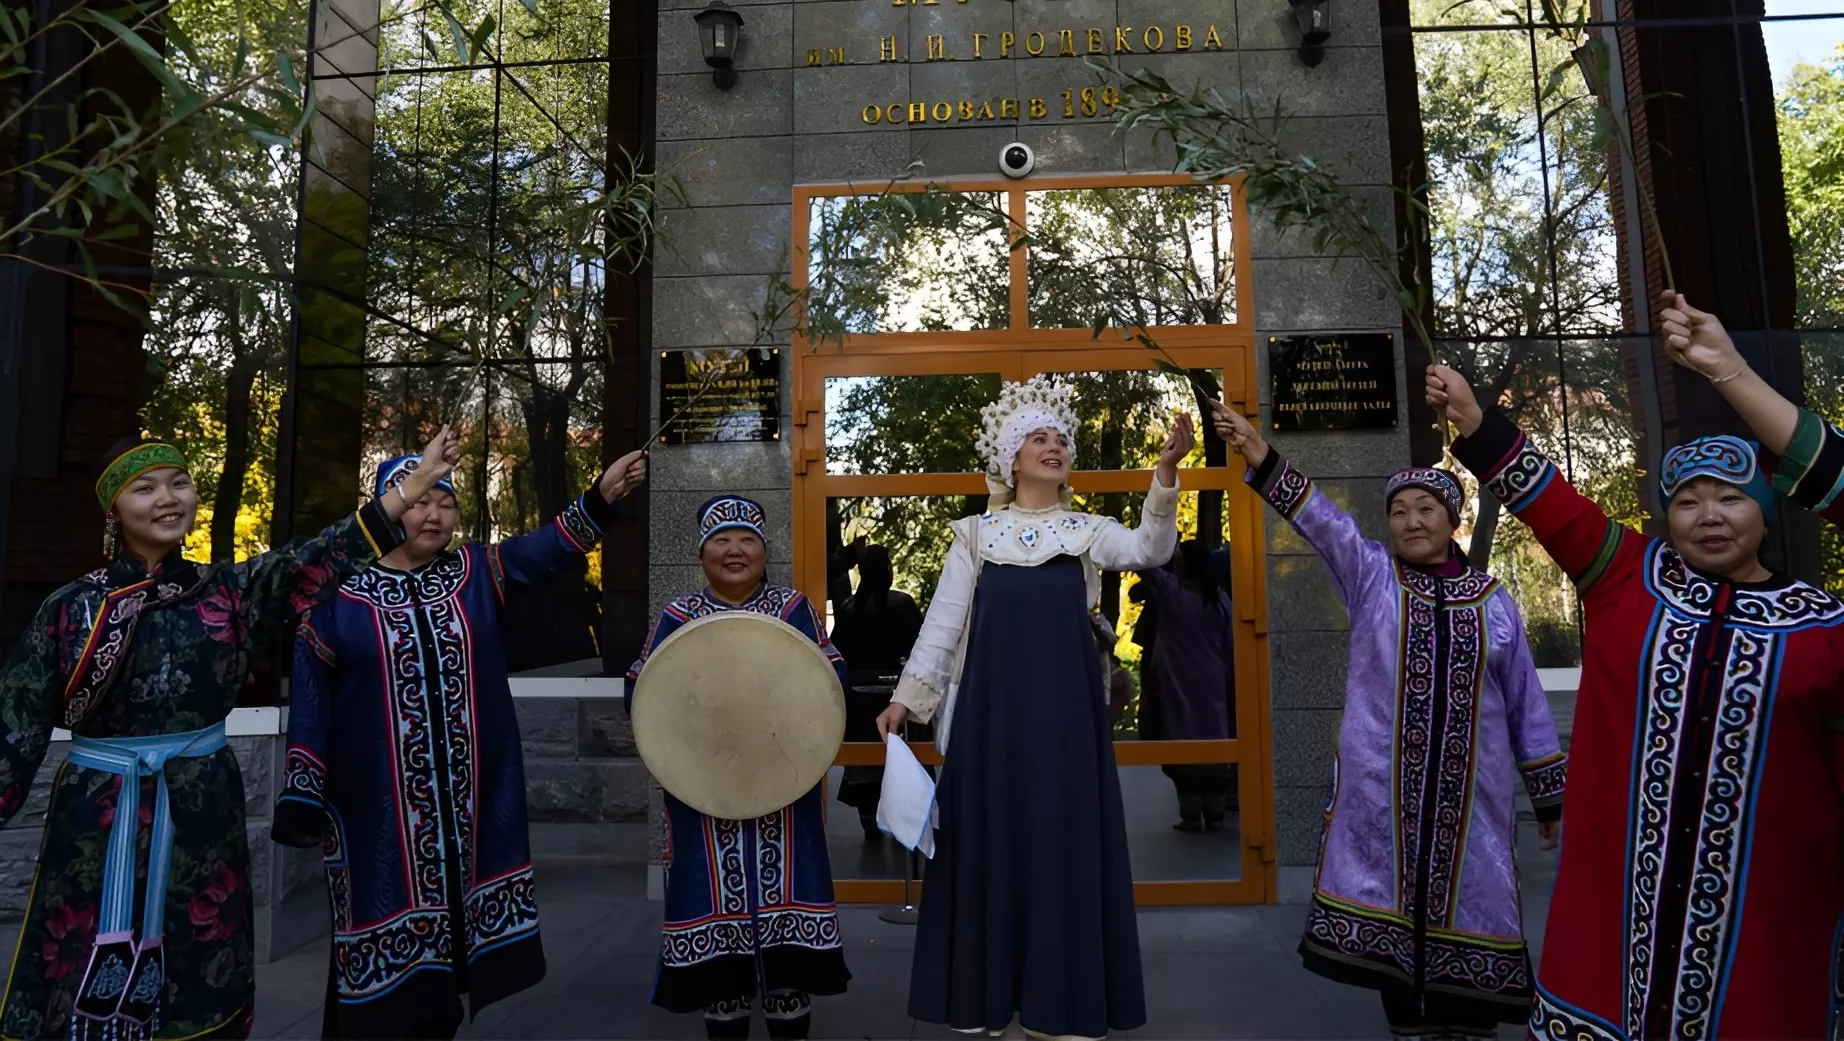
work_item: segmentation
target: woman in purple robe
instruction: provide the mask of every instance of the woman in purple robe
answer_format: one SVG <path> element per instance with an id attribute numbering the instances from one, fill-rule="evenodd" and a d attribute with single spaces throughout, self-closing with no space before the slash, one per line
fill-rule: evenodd
<path id="1" fill-rule="evenodd" d="M 1533 980 L 1522 929 L 1515 847 L 1514 773 L 1520 774 L 1536 812 L 1543 849 L 1555 848 L 1566 764 L 1514 601 L 1493 577 L 1470 567 L 1452 540 L 1463 498 L 1459 483 L 1442 469 L 1410 468 L 1395 474 L 1386 487 L 1391 546 L 1364 539 L 1354 521 L 1268 446 L 1242 415 L 1218 404 L 1214 418 L 1218 433 L 1250 463 L 1248 481 L 1320 555 L 1351 621 L 1347 691 L 1319 867 L 1300 953 L 1307 968 L 1329 978 L 1380 991 L 1386 1015 L 1396 1035 L 1494 1037 L 1497 1024 L 1527 1021 Z"/>

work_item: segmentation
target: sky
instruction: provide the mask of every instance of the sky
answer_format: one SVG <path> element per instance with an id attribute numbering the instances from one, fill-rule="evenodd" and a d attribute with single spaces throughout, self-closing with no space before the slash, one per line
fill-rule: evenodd
<path id="1" fill-rule="evenodd" d="M 1763 22 L 1763 31 L 1775 85 L 1781 87 L 1793 67 L 1800 62 L 1814 63 L 1832 55 L 1840 43 L 1844 43 L 1844 0 L 1766 0 L 1765 8 L 1767 15 L 1838 14 L 1837 18 L 1783 22 Z"/>

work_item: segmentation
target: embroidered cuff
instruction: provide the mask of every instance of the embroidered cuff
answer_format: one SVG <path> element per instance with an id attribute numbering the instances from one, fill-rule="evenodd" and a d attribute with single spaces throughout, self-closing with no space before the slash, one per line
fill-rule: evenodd
<path id="1" fill-rule="evenodd" d="M 917 723 L 929 723 L 933 718 L 942 698 L 942 692 L 907 671 L 902 674 L 891 701 L 903 705 Z"/>
<path id="2" fill-rule="evenodd" d="M 1795 433 L 1773 475 L 1773 483 L 1780 492 L 1806 508 L 1822 512 L 1844 496 L 1844 431 L 1829 425 L 1809 410 L 1801 409 Z"/>
<path id="3" fill-rule="evenodd" d="M 587 553 L 600 539 L 607 526 L 617 515 L 616 505 L 606 501 L 596 487 L 592 486 L 558 516 L 554 522 L 562 535 L 578 552 Z"/>
<path id="4" fill-rule="evenodd" d="M 377 557 L 382 558 L 403 543 L 404 538 L 401 526 L 390 518 L 379 498 L 374 498 L 360 507 L 355 516 L 356 522 Z"/>
<path id="5" fill-rule="evenodd" d="M 1285 518 L 1292 520 L 1314 492 L 1313 482 L 1284 459 L 1277 451 L 1271 449 L 1262 464 L 1248 473 L 1245 478 L 1268 503 Z"/>
<path id="6" fill-rule="evenodd" d="M 288 748 L 285 758 L 283 790 L 277 799 L 271 833 L 272 841 L 301 849 L 320 846 L 329 821 L 324 802 L 326 770 L 323 760 L 304 746 L 294 745 Z"/>
<path id="7" fill-rule="evenodd" d="M 1508 509 L 1515 514 L 1530 504 L 1558 474 L 1555 467 L 1514 423 L 1496 408 L 1486 413 L 1480 428 L 1470 437 L 1457 438 L 1450 447 L 1457 459 L 1478 477 L 1484 487 Z"/>
<path id="8" fill-rule="evenodd" d="M 1563 752 L 1559 752 L 1519 767 L 1529 797 L 1533 806 L 1539 813 L 1539 820 L 1544 819 L 1541 815 L 1546 808 L 1555 807 L 1560 817 L 1560 806 L 1563 798 L 1567 769 L 1567 757 Z"/>

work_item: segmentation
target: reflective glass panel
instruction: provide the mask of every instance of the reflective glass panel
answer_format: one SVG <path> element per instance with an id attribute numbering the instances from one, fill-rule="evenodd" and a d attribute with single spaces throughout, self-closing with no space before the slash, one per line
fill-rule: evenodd
<path id="1" fill-rule="evenodd" d="M 826 432 L 828 472 L 839 473 L 978 473 L 984 466 L 975 446 L 981 431 L 981 409 L 998 397 L 1002 381 L 998 373 L 897 376 L 864 376 L 835 378 L 826 380 Z"/>
<path id="2" fill-rule="evenodd" d="M 1112 324 L 1142 326 L 1221 324 L 1237 322 L 1232 191 L 1228 185 L 1081 189 L 1027 193 L 1028 277 L 1031 327 L 1036 328 L 1088 328 L 1104 315 Z"/>
<path id="3" fill-rule="evenodd" d="M 1009 251 L 1004 196 L 998 193 L 929 192 L 817 198 L 809 203 L 807 324 L 814 339 L 851 333 L 984 330 L 1006 328 L 1009 316 Z"/>

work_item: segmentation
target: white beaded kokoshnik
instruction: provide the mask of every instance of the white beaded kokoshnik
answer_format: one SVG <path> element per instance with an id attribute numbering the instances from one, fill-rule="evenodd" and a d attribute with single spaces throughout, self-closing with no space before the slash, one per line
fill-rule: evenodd
<path id="1" fill-rule="evenodd" d="M 997 400 L 982 409 L 982 431 L 976 447 L 986 461 L 987 475 L 1008 488 L 1012 483 L 1014 461 L 1026 438 L 1036 430 L 1055 429 L 1069 439 L 1071 469 L 1074 462 L 1074 438 L 1078 423 L 1071 401 L 1072 387 L 1039 375 L 1023 383 L 1005 382 Z"/>

